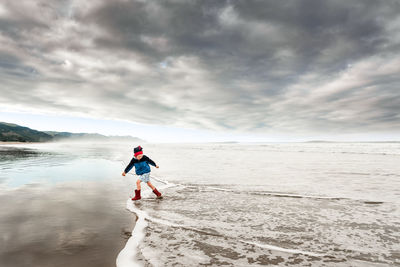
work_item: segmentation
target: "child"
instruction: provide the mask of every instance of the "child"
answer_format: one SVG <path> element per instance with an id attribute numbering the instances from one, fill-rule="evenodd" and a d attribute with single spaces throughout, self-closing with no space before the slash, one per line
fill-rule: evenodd
<path id="1" fill-rule="evenodd" d="M 135 197 L 131 199 L 134 201 L 141 199 L 140 190 L 141 192 L 141 187 L 140 182 L 146 182 L 148 186 L 152 189 L 157 198 L 162 198 L 160 192 L 151 184 L 149 176 L 151 170 L 149 164 L 158 168 L 160 167 L 152 160 L 145 155 L 143 155 L 142 146 L 134 147 L 134 156 L 122 174 L 124 176 L 135 166 L 135 171 L 139 178 L 136 182 L 137 188 L 135 191 Z"/>

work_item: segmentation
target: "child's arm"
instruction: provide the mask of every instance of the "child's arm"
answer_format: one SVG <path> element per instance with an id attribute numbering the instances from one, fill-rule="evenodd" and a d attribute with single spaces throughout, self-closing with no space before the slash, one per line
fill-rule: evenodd
<path id="1" fill-rule="evenodd" d="M 148 157 L 146 155 L 146 161 L 151 165 L 157 167 L 155 168 L 159 168 L 159 166 L 152 160 Z"/>
<path id="2" fill-rule="evenodd" d="M 125 176 L 126 174 L 127 173 L 132 169 L 134 165 L 134 161 L 135 161 L 133 158 L 125 169 L 123 173 L 122 172 L 122 176 Z"/>

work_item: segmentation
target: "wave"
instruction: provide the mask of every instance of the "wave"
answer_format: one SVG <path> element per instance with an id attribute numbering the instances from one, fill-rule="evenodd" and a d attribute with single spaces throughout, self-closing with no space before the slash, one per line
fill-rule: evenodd
<path id="1" fill-rule="evenodd" d="M 145 220 L 147 213 L 138 209 L 132 210 L 136 215 L 137 217 L 136 223 L 131 236 L 128 240 L 124 248 L 120 252 L 117 257 L 116 262 L 117 267 L 139 266 L 143 266 L 143 264 L 135 259 L 138 252 L 139 244 L 143 239 L 145 235 L 144 229 L 147 225 Z M 133 202 L 129 199 L 127 202 L 127 207 L 129 206 L 129 202 Z"/>
<path id="2" fill-rule="evenodd" d="M 256 246 L 262 248 L 283 252 L 294 254 L 301 254 L 309 256 L 318 257 L 323 257 L 327 255 L 317 253 L 300 250 L 294 249 L 288 249 L 272 245 L 266 244 L 261 244 L 259 243 L 242 240 L 239 240 L 240 242 Z"/>
<path id="3" fill-rule="evenodd" d="M 128 240 L 124 248 L 120 252 L 117 257 L 116 262 L 116 266 L 120 267 L 143 266 L 143 263 L 135 259 L 139 251 L 139 245 L 145 236 L 145 232 L 144 230 L 147 226 L 147 221 L 150 217 L 147 212 L 139 209 L 135 207 L 134 203 L 131 199 L 127 199 L 126 208 L 130 211 L 136 214 L 137 218 L 131 237 Z M 164 185 L 159 187 L 160 190 L 165 189 L 169 187 L 177 186 L 176 184 L 170 183 L 166 181 L 163 181 Z M 149 195 L 153 192 L 149 191 L 143 191 L 143 199 L 149 198 Z"/>
<path id="4" fill-rule="evenodd" d="M 330 256 L 318 253 L 295 249 L 286 248 L 268 244 L 264 244 L 247 240 L 241 240 L 216 232 L 211 232 L 190 226 L 179 224 L 163 219 L 152 217 L 145 211 L 136 208 L 134 203 L 129 199 L 126 204 L 126 208 L 130 211 L 136 214 L 137 218 L 136 224 L 132 232 L 132 235 L 123 249 L 119 254 L 116 261 L 117 267 L 134 266 L 145 266 L 142 262 L 135 259 L 137 254 L 141 252 L 139 244 L 141 243 L 145 236 L 145 229 L 150 222 L 167 226 L 195 232 L 205 235 L 215 236 L 224 238 L 225 240 L 230 239 L 252 246 L 256 246 L 260 248 L 282 252 L 292 254 L 299 254 L 316 257 L 330 257 Z M 164 186 L 163 189 L 172 186 Z"/>
<path id="5" fill-rule="evenodd" d="M 145 236 L 145 230 L 149 222 L 166 226 L 195 232 L 204 235 L 220 237 L 226 240 L 230 240 L 248 245 L 255 246 L 259 248 L 277 251 L 292 254 L 300 254 L 308 256 L 326 258 L 337 257 L 326 254 L 321 254 L 317 252 L 281 247 L 270 244 L 261 243 L 254 240 L 248 240 L 237 238 L 214 231 L 207 231 L 207 229 L 201 229 L 187 225 L 173 222 L 160 218 L 156 218 L 151 216 L 145 211 L 139 208 L 136 203 L 128 199 L 126 204 L 126 208 L 137 216 L 137 221 L 130 238 L 123 249 L 119 254 L 116 261 L 118 267 L 133 266 L 144 266 L 144 260 L 152 261 L 152 259 L 136 260 L 138 254 L 144 257 L 139 245 L 143 240 Z M 221 191 L 239 194 L 247 194 L 278 197 L 301 198 L 332 201 L 348 200 L 362 202 L 369 205 L 377 205 L 385 202 L 379 201 L 375 201 L 332 196 L 321 196 L 283 192 L 255 191 L 249 191 L 237 190 L 229 188 L 218 187 L 218 185 L 186 184 L 172 183 L 155 176 L 151 174 L 151 178 L 162 184 L 159 188 L 164 189 L 171 187 L 193 188 L 199 190 Z M 148 190 L 143 192 L 143 199 L 155 199 L 150 196 L 152 192 Z"/>
<path id="6" fill-rule="evenodd" d="M 170 227 L 179 228 L 184 230 L 196 232 L 203 235 L 207 235 L 221 237 L 225 239 L 229 239 L 249 245 L 256 246 L 260 248 L 294 254 L 301 254 L 316 257 L 330 257 L 330 256 L 314 252 L 302 250 L 281 247 L 269 244 L 265 244 L 248 240 L 237 239 L 217 232 L 200 229 L 182 224 L 178 224 L 164 219 L 157 218 L 150 216 L 147 212 L 136 207 L 135 203 L 129 199 L 126 201 L 126 208 L 137 216 L 137 220 L 131 236 L 124 248 L 119 254 L 116 260 L 117 267 L 134 266 L 144 266 L 143 262 L 136 260 L 136 255 L 140 253 L 142 255 L 139 244 L 142 242 L 145 236 L 145 229 L 148 225 L 148 222 L 164 225 Z M 216 187 L 199 185 L 198 186 L 177 184 L 169 182 L 153 176 L 151 178 L 163 184 L 159 189 L 165 189 L 171 187 L 204 188 L 210 190 L 235 192 L 240 193 L 231 189 L 220 188 Z M 319 197 L 281 193 L 263 192 L 257 192 L 261 194 L 290 197 L 308 197 L 313 198 L 338 199 L 330 197 Z M 143 192 L 143 199 L 153 199 L 150 197 L 151 191 L 148 190 Z"/>
<path id="7" fill-rule="evenodd" d="M 222 188 L 203 186 L 205 187 L 212 190 L 230 192 L 240 194 L 245 194 L 262 195 L 266 195 L 278 197 L 282 197 L 301 198 L 305 198 L 324 199 L 339 200 L 343 199 L 347 199 L 349 198 L 340 197 L 320 196 L 306 195 L 290 193 L 278 192 L 255 191 L 247 192 L 246 192 L 235 190 Z"/>
<path id="8" fill-rule="evenodd" d="M 328 196 L 300 194 L 287 192 L 281 192 L 259 191 L 247 191 L 230 189 L 204 185 L 196 185 L 190 184 L 192 185 L 180 185 L 189 188 L 203 188 L 209 190 L 228 192 L 236 194 L 257 195 L 261 195 L 275 197 L 299 198 L 309 199 L 324 200 L 329 200 L 336 201 L 345 200 L 359 202 L 367 204 L 381 204 L 385 203 L 385 201 L 354 198 L 337 196 Z"/>

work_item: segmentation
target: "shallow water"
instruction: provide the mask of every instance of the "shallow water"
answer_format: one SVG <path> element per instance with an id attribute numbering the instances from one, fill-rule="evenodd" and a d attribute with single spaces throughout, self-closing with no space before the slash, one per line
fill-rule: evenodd
<path id="1" fill-rule="evenodd" d="M 199 145 L 176 146 L 173 153 L 169 154 L 170 146 L 152 148 L 164 162 L 160 162 L 160 171 L 152 176 L 170 181 L 176 185 L 165 190 L 165 198 L 161 201 L 142 201 L 127 206 L 134 212 L 145 211 L 147 224 L 144 230 L 146 235 L 139 246 L 141 262 L 145 266 L 189 266 L 214 265 L 247 266 L 251 265 L 344 266 L 391 266 L 400 264 L 400 189 L 399 144 L 277 144 L 259 145 L 229 144 Z"/>
<path id="2" fill-rule="evenodd" d="M 78 146 L 60 149 L 59 144 L 42 144 L 25 147 L 20 145 L 14 147 L 0 146 L 0 201 L 2 205 L 0 212 L 0 266 L 14 267 L 35 266 L 102 266 L 106 267 L 115 266 L 115 260 L 120 251 L 125 245 L 134 225 L 135 216 L 125 210 L 125 202 L 124 184 L 119 183 L 115 171 L 119 167 L 116 163 L 105 158 L 97 158 L 90 153 L 90 149 L 86 151 Z"/>
<path id="3" fill-rule="evenodd" d="M 135 204 L 135 209 L 146 210 L 149 215 L 146 237 L 140 245 L 142 255 L 146 262 L 156 266 L 191 265 L 225 264 L 237 266 L 247 266 L 251 264 L 312 264 L 319 267 L 328 262 L 342 263 L 346 266 L 369 266 L 368 263 L 383 263 L 389 266 L 398 261 L 399 221 L 398 207 L 392 203 L 368 203 L 345 199 L 321 199 L 302 197 L 282 197 L 245 192 L 235 189 L 223 191 L 205 186 L 178 187 L 167 190 L 167 195 L 162 202 L 145 201 Z M 224 185 L 224 189 L 231 188 Z"/>
<path id="4" fill-rule="evenodd" d="M 143 144 L 145 153 L 160 165 L 160 169 L 152 169 L 152 180 L 164 195 L 164 199 L 157 201 L 147 187 L 143 186 L 144 199 L 136 202 L 126 201 L 132 194 L 136 177 L 131 175 L 122 178 L 120 174 L 129 160 L 134 144 L 41 144 L 15 147 L 4 153 L 4 148 L 0 147 L 1 185 L 4 189 L 2 193 L 33 186 L 49 189 L 79 185 L 84 191 L 70 190 L 70 196 L 76 198 L 75 204 L 81 203 L 85 214 L 96 202 L 86 206 L 78 197 L 86 190 L 93 200 L 102 193 L 109 205 L 102 203 L 97 211 L 101 214 L 103 204 L 108 207 L 103 212 L 114 210 L 113 216 L 120 218 L 113 226 L 107 223 L 92 233 L 107 232 L 114 227 L 119 231 L 109 233 L 121 236 L 126 229 L 123 217 L 133 220 L 127 215 L 120 212 L 126 208 L 142 217 L 136 225 L 136 232 L 120 256 L 120 266 L 126 266 L 126 258 L 133 256 L 132 262 L 145 266 L 190 266 L 213 265 L 244 266 L 270 265 L 287 266 L 389 266 L 400 265 L 400 143 L 299 143 L 293 144 L 200 144 L 175 145 Z M 75 217 L 68 212 L 59 212 L 60 222 Z M 17 213 L 8 210 L 7 216 L 15 217 Z M 42 202 L 37 202 L 36 209 L 43 209 Z M 66 200 L 68 194 L 56 193 Z M 7 232 L 11 232 L 13 227 L 8 224 Z M 37 219 L 33 224 L 40 224 L 41 220 Z M 83 222 L 78 219 L 77 226 Z M 4 230 L 4 221 L 0 226 Z M 53 208 L 47 214 L 52 214 Z"/>

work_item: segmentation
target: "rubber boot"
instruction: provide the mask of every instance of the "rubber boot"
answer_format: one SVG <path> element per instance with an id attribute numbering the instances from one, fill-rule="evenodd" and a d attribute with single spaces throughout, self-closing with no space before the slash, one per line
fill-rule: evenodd
<path id="1" fill-rule="evenodd" d="M 153 192 L 157 197 L 158 199 L 162 198 L 162 196 L 160 192 L 155 188 L 153 191 Z"/>
<path id="2" fill-rule="evenodd" d="M 135 197 L 131 199 L 134 200 L 132 201 L 139 200 L 141 199 L 140 191 L 142 190 L 135 190 Z"/>

